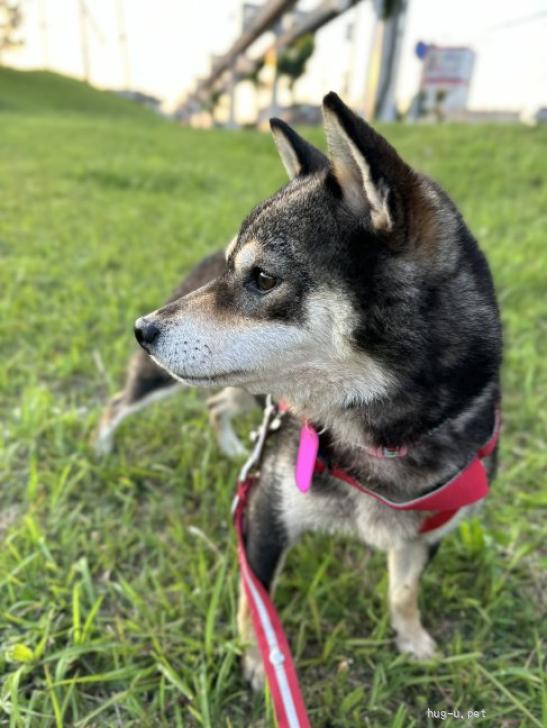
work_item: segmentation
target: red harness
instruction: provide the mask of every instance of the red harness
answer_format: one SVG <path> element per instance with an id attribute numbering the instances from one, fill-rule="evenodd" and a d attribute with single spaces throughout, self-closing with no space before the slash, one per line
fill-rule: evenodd
<path id="1" fill-rule="evenodd" d="M 250 567 L 245 550 L 244 531 L 244 517 L 249 494 L 256 481 L 256 475 L 251 473 L 251 469 L 259 463 L 266 438 L 272 427 L 272 420 L 279 411 L 269 398 L 253 452 L 243 467 L 239 477 L 232 511 L 237 537 L 241 578 L 249 606 L 255 632 L 273 702 L 276 717 L 279 728 L 309 728 L 310 724 L 300 690 L 296 671 L 288 643 L 272 600 Z M 346 483 L 362 493 L 378 500 L 394 510 L 414 510 L 430 512 L 419 527 L 419 533 L 431 532 L 451 520 L 461 508 L 483 499 L 488 493 L 489 487 L 487 473 L 482 461 L 493 453 L 498 442 L 500 430 L 500 414 L 496 411 L 494 432 L 486 444 L 481 447 L 471 462 L 455 476 L 432 492 L 405 502 L 394 502 L 365 487 L 342 469 L 335 466 L 329 469 L 319 457 L 315 462 L 314 475 L 328 471 L 330 476 Z M 401 449 L 399 456 L 407 455 Z"/>
<path id="2" fill-rule="evenodd" d="M 403 502 L 392 501 L 371 490 L 360 483 L 342 469 L 335 467 L 329 469 L 329 475 L 345 482 L 357 490 L 378 500 L 394 510 L 402 510 L 433 511 L 433 513 L 425 518 L 419 529 L 419 533 L 425 533 L 436 529 L 443 525 L 453 518 L 462 507 L 469 505 L 486 497 L 489 491 L 488 477 L 482 460 L 492 454 L 499 440 L 500 428 L 500 412 L 496 410 L 494 431 L 487 443 L 481 447 L 468 465 L 447 482 L 433 491 L 422 496 Z M 318 474 L 327 471 L 326 465 L 318 458 L 315 463 L 314 473 Z"/>

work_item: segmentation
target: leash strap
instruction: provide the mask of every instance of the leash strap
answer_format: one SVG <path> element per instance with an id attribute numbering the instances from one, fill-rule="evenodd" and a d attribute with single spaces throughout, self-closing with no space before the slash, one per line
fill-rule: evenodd
<path id="1" fill-rule="evenodd" d="M 250 567 L 247 557 L 244 543 L 243 518 L 248 495 L 255 481 L 250 475 L 246 480 L 238 483 L 238 500 L 234 515 L 238 546 L 238 553 L 241 579 L 248 602 L 259 649 L 273 701 L 275 714 L 279 728 L 310 728 L 305 706 L 301 693 L 297 674 L 287 639 L 274 605 L 269 595 Z"/>
<path id="2" fill-rule="evenodd" d="M 296 670 L 289 645 L 274 605 L 267 591 L 254 573 L 248 561 L 245 547 L 244 530 L 244 516 L 250 491 L 257 480 L 251 472 L 260 462 L 265 442 L 269 432 L 277 427 L 275 416 L 281 413 L 268 395 L 262 423 L 258 430 L 253 450 L 249 458 L 243 466 L 239 475 L 236 494 L 232 508 L 232 513 L 236 532 L 241 581 L 246 595 L 261 657 L 273 702 L 278 728 L 311 728 L 300 689 Z"/>

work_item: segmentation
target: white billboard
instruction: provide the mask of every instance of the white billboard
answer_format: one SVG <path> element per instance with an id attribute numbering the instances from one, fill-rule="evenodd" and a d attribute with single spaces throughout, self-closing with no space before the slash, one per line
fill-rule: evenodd
<path id="1" fill-rule="evenodd" d="M 475 59 L 475 54 L 473 50 L 467 47 L 445 47 L 429 45 L 423 63 L 421 86 L 425 108 L 432 108 L 440 103 L 445 111 L 460 111 L 466 108 Z"/>

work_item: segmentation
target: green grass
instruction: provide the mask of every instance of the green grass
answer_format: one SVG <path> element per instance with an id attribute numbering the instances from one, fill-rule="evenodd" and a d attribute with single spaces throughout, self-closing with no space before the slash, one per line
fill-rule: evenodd
<path id="1" fill-rule="evenodd" d="M 184 271 L 204 254 L 226 243 L 249 208 L 285 180 L 270 138 L 255 133 L 185 131 L 131 106 L 62 78 L 19 74 L 19 92 L 11 72 L 0 71 L 0 422 L 0 533 L 0 726 L 208 726 L 219 728 L 274 725 L 263 695 L 251 696 L 240 678 L 235 621 L 238 576 L 229 510 L 236 467 L 220 458 L 206 423 L 202 395 L 191 391 L 150 409 L 123 425 L 114 456 L 96 461 L 88 443 L 106 397 L 119 387 L 128 354 L 133 350 L 132 323 L 136 316 L 159 305 Z M 309 536 L 290 555 L 275 598 L 295 652 L 314 728 L 436 726 L 425 709 L 486 709 L 475 725 L 512 728 L 544 725 L 547 720 L 541 594 L 545 587 L 545 487 L 547 467 L 547 246 L 546 128 L 446 127 L 391 127 L 385 131 L 411 161 L 437 178 L 457 200 L 491 260 L 503 310 L 506 336 L 504 422 L 501 469 L 481 521 L 468 522 L 448 538 L 423 580 L 422 603 L 425 621 L 442 647 L 444 659 L 417 665 L 396 654 L 387 618 L 385 558 L 353 543 Z M 50 81 L 62 101 L 47 96 Z"/>
<path id="2" fill-rule="evenodd" d="M 65 114 L 105 114 L 130 118 L 144 118 L 151 113 L 144 108 L 128 103 L 111 92 L 101 91 L 77 80 L 51 72 L 43 71 L 21 71 L 0 66 L 0 112 L 46 113 Z"/>

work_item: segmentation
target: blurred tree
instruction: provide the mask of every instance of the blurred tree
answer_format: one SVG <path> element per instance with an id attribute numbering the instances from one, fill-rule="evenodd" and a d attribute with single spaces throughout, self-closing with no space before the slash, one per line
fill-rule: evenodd
<path id="1" fill-rule="evenodd" d="M 222 93 L 219 89 L 213 89 L 209 94 L 208 98 L 203 107 L 208 111 L 211 116 L 212 123 L 215 124 L 215 112 L 221 99 Z"/>
<path id="2" fill-rule="evenodd" d="M 17 35 L 17 30 L 21 24 L 22 20 L 21 4 L 20 0 L 0 0 L 0 63 L 3 51 L 12 49 L 21 46 L 23 41 Z"/>
<path id="3" fill-rule="evenodd" d="M 243 76 L 242 80 L 246 80 L 251 82 L 254 85 L 255 89 L 263 85 L 263 83 L 259 77 L 261 72 L 264 67 L 265 63 L 265 59 L 263 58 L 258 61 L 254 67 L 254 69 L 244 76 Z"/>
<path id="4" fill-rule="evenodd" d="M 292 93 L 296 82 L 303 74 L 305 70 L 307 62 L 314 52 L 315 47 L 315 43 L 313 34 L 309 33 L 302 36 L 291 45 L 281 52 L 277 60 L 277 72 L 279 76 L 286 76 L 289 80 L 289 87 Z"/>

